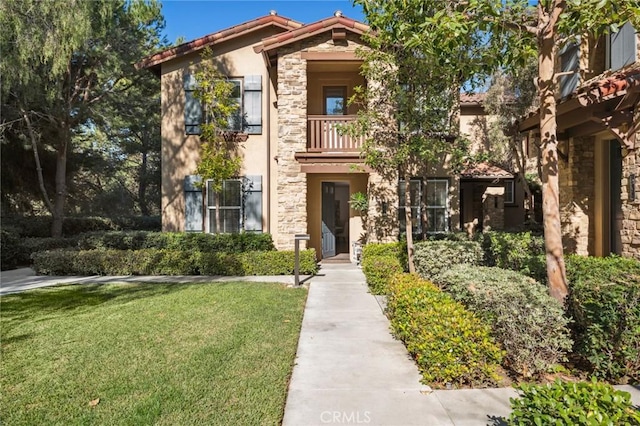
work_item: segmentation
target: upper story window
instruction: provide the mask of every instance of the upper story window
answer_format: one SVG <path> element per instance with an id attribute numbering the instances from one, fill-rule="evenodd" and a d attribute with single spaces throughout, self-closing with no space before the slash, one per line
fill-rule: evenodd
<path id="1" fill-rule="evenodd" d="M 229 125 L 227 130 L 255 134 L 262 134 L 262 75 L 249 75 L 241 78 L 232 78 L 228 80 L 234 86 L 231 95 L 238 108 L 229 119 Z M 203 112 L 202 105 L 196 97 L 197 82 L 193 74 L 185 74 L 183 79 L 185 98 L 184 113 L 185 131 L 186 135 L 201 135 L 201 125 L 207 118 Z"/>
<path id="2" fill-rule="evenodd" d="M 323 89 L 323 101 L 324 115 L 347 115 L 347 86 L 325 86 Z"/>

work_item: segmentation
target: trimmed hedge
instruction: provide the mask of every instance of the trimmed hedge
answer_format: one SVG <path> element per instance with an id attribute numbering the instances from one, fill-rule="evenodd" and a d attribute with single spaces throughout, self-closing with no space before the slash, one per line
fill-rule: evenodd
<path id="1" fill-rule="evenodd" d="M 377 295 L 388 294 L 388 285 L 394 274 L 401 273 L 406 270 L 407 261 L 406 242 L 394 242 L 392 243 L 368 243 L 363 248 L 361 266 L 371 293 Z"/>
<path id="2" fill-rule="evenodd" d="M 20 238 L 17 232 L 7 229 L 2 229 L 0 232 L 0 264 L 2 270 L 7 270 L 15 268 L 16 266 L 20 264 L 21 254 L 21 250 L 19 245 L 20 241 Z"/>
<path id="3" fill-rule="evenodd" d="M 542 283 L 547 283 L 546 263 L 544 237 L 528 232 L 513 233 L 493 231 L 479 234 L 478 238 L 482 241 L 482 246 L 485 253 L 485 265 L 490 266 L 494 266 L 519 272 L 532 278 Z"/>
<path id="4" fill-rule="evenodd" d="M 397 256 L 393 255 L 378 255 L 364 257 L 361 263 L 362 269 L 371 293 L 377 295 L 387 294 L 389 290 L 387 285 L 395 274 L 402 273 L 403 269 Z"/>
<path id="5" fill-rule="evenodd" d="M 595 376 L 613 381 L 640 381 L 640 261 L 615 256 L 605 258 L 574 256 L 566 256 L 567 272 L 570 288 L 570 292 L 567 301 L 568 314 L 573 318 L 573 329 L 575 341 L 574 352 L 590 365 Z"/>
<path id="6" fill-rule="evenodd" d="M 154 249 L 184 250 L 210 252 L 240 253 L 250 251 L 271 251 L 275 250 L 271 235 L 267 233 L 210 234 L 206 233 L 178 233 L 133 231 L 135 232 L 106 232 L 88 233 L 79 237 L 78 248 L 83 250 L 102 249 L 127 250 Z"/>
<path id="7" fill-rule="evenodd" d="M 290 251 L 260 251 L 240 253 L 226 253 L 163 249 L 117 250 L 102 249 L 104 250 L 56 250 L 35 253 L 33 257 L 35 272 L 41 275 L 212 275 L 287 275 L 294 273 L 294 253 Z M 315 249 L 300 251 L 300 274 L 316 274 L 317 268 Z"/>
<path id="8" fill-rule="evenodd" d="M 414 358 L 423 376 L 425 382 L 439 386 L 449 384 L 481 386 L 495 383 L 499 378 L 497 371 L 504 353 L 490 336 L 490 329 L 477 317 L 429 282 L 420 278 L 416 275 L 398 274 L 392 280 L 387 308 L 394 334 L 405 343 L 408 351 Z"/>
<path id="9" fill-rule="evenodd" d="M 572 342 L 569 336 L 568 322 L 561 304 L 548 295 L 547 288 L 533 280 L 516 272 L 493 267 L 482 267 L 466 265 L 457 265 L 443 272 L 435 280 L 443 289 L 492 326 L 492 335 L 506 351 L 505 367 L 523 376 L 528 377 L 549 371 L 554 365 L 564 360 L 566 351 L 571 349 Z"/>
<path id="10" fill-rule="evenodd" d="M 480 244 L 476 241 L 450 240 L 438 240 L 436 241 L 424 241 L 415 244 L 415 251 L 414 256 L 416 272 L 422 277 L 426 279 L 432 279 L 442 271 L 450 268 L 454 265 L 459 264 L 481 265 L 483 260 L 483 252 Z"/>
<path id="11" fill-rule="evenodd" d="M 65 217 L 63 221 L 63 236 L 73 236 L 88 232 L 97 231 L 130 230 L 161 231 L 161 220 L 160 216 L 134 216 L 124 217 L 115 218 L 95 217 Z M 52 216 L 6 216 L 2 218 L 2 224 L 3 228 L 7 226 L 15 228 L 21 237 L 33 237 L 42 238 L 51 236 L 51 232 Z"/>
<path id="12" fill-rule="evenodd" d="M 520 392 L 520 398 L 510 398 L 512 411 L 508 424 L 513 425 L 606 425 L 640 425 L 640 413 L 633 408 L 631 400 L 631 395 L 627 392 L 617 390 L 608 384 L 598 383 L 594 378 L 591 382 L 581 383 L 562 382 L 557 379 L 553 384 L 539 385 L 522 384 L 516 387 Z"/>

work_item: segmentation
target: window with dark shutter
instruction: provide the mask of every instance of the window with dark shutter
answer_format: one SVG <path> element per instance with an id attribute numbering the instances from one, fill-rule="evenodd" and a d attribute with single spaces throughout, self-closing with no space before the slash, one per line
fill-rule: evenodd
<path id="1" fill-rule="evenodd" d="M 183 76 L 185 99 L 184 110 L 185 132 L 188 135 L 197 135 L 201 133 L 201 129 L 200 127 L 203 118 L 202 109 L 200 102 L 195 96 L 195 91 L 197 87 L 197 82 L 195 76 L 191 74 L 186 74 Z"/>

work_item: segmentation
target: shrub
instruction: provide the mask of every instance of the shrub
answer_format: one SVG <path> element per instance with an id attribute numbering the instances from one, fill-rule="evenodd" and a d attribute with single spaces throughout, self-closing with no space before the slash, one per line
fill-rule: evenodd
<path id="1" fill-rule="evenodd" d="M 482 323 L 480 319 L 446 294 L 440 291 L 431 283 L 420 278 L 416 275 L 400 274 L 395 276 L 391 284 L 388 305 L 388 312 L 394 334 L 405 343 L 407 349 L 415 359 L 426 382 L 442 386 L 448 383 L 463 385 L 484 385 L 498 381 L 497 368 L 504 354 L 489 335 L 489 327 Z"/>
<path id="2" fill-rule="evenodd" d="M 393 243 L 369 243 L 364 246 L 362 252 L 362 256 L 364 260 L 366 257 L 381 256 L 394 256 L 399 257 L 403 250 L 401 243 L 397 242 Z"/>
<path id="3" fill-rule="evenodd" d="M 485 255 L 485 264 L 488 266 L 495 266 L 516 271 L 533 278 L 542 283 L 547 282 L 546 268 L 546 264 L 544 240 L 542 236 L 535 235 L 530 232 L 513 233 L 503 232 L 487 232 L 480 235 Z"/>
<path id="4" fill-rule="evenodd" d="M 1 269 L 4 270 L 12 269 L 20 264 L 21 252 L 19 244 L 20 240 L 19 236 L 15 230 L 3 229 L 0 232 L 0 257 Z"/>
<path id="5" fill-rule="evenodd" d="M 574 256 L 566 256 L 568 279 L 570 283 L 570 291 L 567 302 L 568 311 L 574 322 L 573 330 L 576 343 L 574 351 L 590 364 L 595 376 L 612 380 L 624 380 L 630 378 L 640 382 L 640 261 L 618 257 L 601 258 Z"/>
<path id="6" fill-rule="evenodd" d="M 78 237 L 60 238 L 55 238 L 48 237 L 44 238 L 24 238 L 19 241 L 20 256 L 18 264 L 26 266 L 31 264 L 31 258 L 32 254 L 41 251 L 77 248 L 78 241 Z"/>
<path id="7" fill-rule="evenodd" d="M 378 255 L 374 256 L 368 255 L 362 259 L 361 266 L 371 293 L 378 295 L 388 293 L 388 284 L 394 275 L 403 272 L 403 269 L 397 256 L 392 254 L 386 255 Z"/>
<path id="8" fill-rule="evenodd" d="M 416 272 L 425 279 L 432 279 L 439 273 L 457 264 L 465 264 L 478 265 L 482 264 L 483 254 L 480 244 L 474 241 L 465 241 L 439 240 L 437 241 L 428 241 L 420 242 L 415 244 L 415 264 Z"/>
<path id="9" fill-rule="evenodd" d="M 78 247 L 85 250 L 100 249 L 130 250 L 149 249 L 163 249 L 192 251 L 215 252 L 238 253 L 250 251 L 268 251 L 275 250 L 271 235 L 264 233 L 217 234 L 197 233 L 174 233 L 152 232 L 124 232 L 112 231 L 106 232 L 87 233 L 81 236 L 78 242 Z"/>
<path id="10" fill-rule="evenodd" d="M 616 390 L 611 385 L 598 383 L 595 379 L 587 383 L 573 383 L 556 380 L 553 384 L 541 385 L 522 384 L 516 387 L 520 392 L 520 398 L 510 398 L 512 411 L 509 420 L 509 424 L 516 425 L 547 425 L 556 424 L 571 425 L 575 424 L 588 425 L 640 425 L 640 413 L 632 409 L 630 393 Z"/>
<path id="11" fill-rule="evenodd" d="M 102 250 L 55 250 L 35 253 L 33 257 L 36 273 L 43 275 L 214 275 L 275 275 L 292 274 L 294 270 L 294 253 L 286 251 L 232 253 L 209 252 L 161 249 L 123 250 L 100 249 Z M 317 270 L 315 250 L 303 250 L 300 255 L 300 274 L 315 274 Z"/>
<path id="12" fill-rule="evenodd" d="M 128 217 L 107 218 L 103 217 L 66 217 L 63 221 L 63 235 L 68 237 L 78 235 L 82 233 L 98 231 L 127 230 L 134 230 L 157 231 L 161 231 L 161 221 L 160 216 L 132 216 Z M 2 218 L 3 226 L 11 226 L 16 228 L 22 237 L 31 237 L 42 238 L 51 236 L 51 232 L 52 216 L 10 216 Z"/>
<path id="13" fill-rule="evenodd" d="M 547 371 L 555 364 L 563 360 L 566 351 L 571 349 L 571 341 L 567 325 L 568 321 L 560 304 L 548 294 L 546 287 L 516 272 L 493 267 L 481 267 L 465 265 L 458 265 L 441 273 L 435 280 L 452 296 L 492 325 L 492 334 L 502 345 L 506 351 L 505 366 L 513 371 L 526 377 Z"/>

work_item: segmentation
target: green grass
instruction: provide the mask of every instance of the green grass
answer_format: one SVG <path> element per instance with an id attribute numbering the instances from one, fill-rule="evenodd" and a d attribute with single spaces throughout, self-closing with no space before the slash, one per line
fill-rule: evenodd
<path id="1" fill-rule="evenodd" d="M 1 298 L 0 325 L 1 350 L 0 373 L 0 423 L 7 425 L 63 424 L 172 425 L 207 424 L 279 424 L 282 418 L 287 386 L 292 369 L 307 290 L 286 288 L 277 284 L 227 283 L 223 284 L 118 284 L 51 287 Z M 92 408 L 89 402 L 98 398 L 99 404 Z"/>

